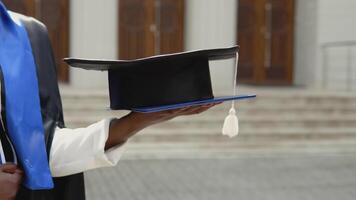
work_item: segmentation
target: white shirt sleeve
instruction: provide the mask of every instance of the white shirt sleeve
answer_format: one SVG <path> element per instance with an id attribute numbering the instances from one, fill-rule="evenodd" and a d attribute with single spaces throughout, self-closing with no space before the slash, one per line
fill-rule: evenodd
<path id="1" fill-rule="evenodd" d="M 78 173 L 97 168 L 115 166 L 119 161 L 124 150 L 124 145 L 116 146 L 105 151 L 105 146 L 108 136 L 110 123 L 112 119 L 104 119 L 85 128 L 70 129 L 66 128 L 61 129 L 57 128 L 55 132 L 50 153 L 50 156 L 49 160 L 51 172 L 53 177 L 58 177 L 70 175 Z"/>

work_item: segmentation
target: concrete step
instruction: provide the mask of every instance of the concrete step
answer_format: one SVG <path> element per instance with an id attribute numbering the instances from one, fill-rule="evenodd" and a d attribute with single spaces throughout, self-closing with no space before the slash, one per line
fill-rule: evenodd
<path id="1" fill-rule="evenodd" d="M 287 127 L 277 129 L 273 128 L 246 128 L 240 127 L 239 135 L 244 137 L 257 136 L 267 136 L 269 137 L 273 135 L 311 135 L 315 132 L 315 135 L 332 135 L 337 134 L 335 135 L 342 134 L 351 135 L 356 134 L 356 129 L 353 127 L 320 127 L 316 128 L 310 127 L 297 127 L 293 128 Z M 182 135 L 210 135 L 221 136 L 221 127 L 215 127 L 214 129 L 210 128 L 190 129 L 192 130 L 186 129 L 182 129 L 178 130 L 172 129 L 163 129 L 155 126 L 149 128 L 142 131 L 144 134 L 151 135 L 175 135 L 173 134 Z"/>
<path id="2" fill-rule="evenodd" d="M 244 87 L 248 89 L 238 88 L 237 94 L 257 94 L 258 96 L 271 97 L 285 98 L 294 97 L 322 97 L 345 98 L 356 98 L 356 94 L 345 91 L 322 90 L 299 88 L 301 89 L 296 90 L 291 87 L 285 87 L 284 89 L 279 87 L 271 87 L 269 90 L 264 87 L 257 87 L 250 88 L 252 87 Z M 96 89 L 74 88 L 66 88 L 60 87 L 61 96 L 66 97 L 71 97 L 75 98 L 84 97 L 92 97 L 108 98 L 108 88 L 102 89 Z M 232 91 L 214 91 L 215 96 L 224 95 L 230 95 Z"/>
<path id="3" fill-rule="evenodd" d="M 322 97 L 339 98 L 356 98 L 356 94 L 348 91 L 342 91 L 322 90 L 306 89 L 302 89 L 297 92 L 291 91 L 284 91 L 280 90 L 276 87 L 269 91 L 263 89 L 261 90 L 236 91 L 238 95 L 251 94 L 255 94 L 259 97 L 274 98 L 276 97 L 281 98 L 309 98 L 307 97 L 314 98 Z M 109 99 L 109 89 L 92 89 L 74 88 L 70 91 L 60 89 L 60 93 L 63 98 L 84 98 L 91 97 L 100 98 L 104 98 Z M 214 91 L 214 96 L 226 96 L 231 95 L 231 91 Z"/>
<path id="4" fill-rule="evenodd" d="M 282 114 L 279 115 L 239 115 L 240 126 L 244 128 L 259 128 L 257 127 L 266 128 L 282 128 L 284 127 L 289 128 L 302 126 L 307 127 L 324 127 L 337 126 L 341 127 L 345 126 L 350 127 L 356 127 L 356 114 L 346 115 L 328 115 L 326 116 L 321 114 L 319 115 L 315 114 L 311 115 L 304 115 Z M 180 128 L 178 129 L 187 128 L 198 128 L 203 127 L 212 128 L 218 126 L 222 126 L 224 119 L 226 115 L 221 116 L 197 116 L 196 118 L 186 117 L 188 118 L 183 117 L 167 122 L 163 123 L 158 126 L 161 128 Z"/>
<path id="5" fill-rule="evenodd" d="M 241 128 L 259 128 L 257 127 L 266 128 L 283 128 L 302 127 L 356 127 L 356 114 L 341 115 L 337 114 L 338 115 L 300 115 L 302 116 L 294 115 L 290 115 L 282 114 L 280 115 L 239 115 L 239 120 Z M 157 126 L 163 129 L 189 129 L 200 128 L 204 127 L 209 128 L 219 127 L 222 126 L 225 115 L 214 116 L 212 115 L 202 115 L 204 116 L 188 117 L 182 117 L 163 123 Z M 98 115 L 76 116 L 70 116 L 66 115 L 65 120 L 68 126 L 78 127 L 82 126 L 86 126 L 103 118 L 112 117 L 117 117 L 117 115 L 108 115 L 102 116 Z"/>
<path id="6" fill-rule="evenodd" d="M 332 112 L 312 111 L 300 112 L 296 111 L 286 112 L 269 112 L 257 113 L 246 111 L 238 111 L 237 115 L 241 120 L 250 121 L 262 121 L 267 120 L 272 121 L 276 121 L 307 120 L 313 121 L 318 120 L 322 121 L 333 120 L 340 120 L 351 121 L 356 119 L 356 112 Z M 205 123 L 203 122 L 212 123 L 222 120 L 228 115 L 228 111 L 220 112 L 214 110 L 210 110 L 206 112 L 199 115 L 195 115 L 180 117 L 178 117 L 170 122 L 190 123 L 194 122 Z M 110 116 L 115 116 L 119 117 L 125 115 L 129 113 L 128 111 L 113 112 L 111 111 L 93 112 L 77 111 L 79 112 L 69 111 L 65 110 L 64 113 L 69 119 L 74 120 L 79 119 L 89 121 L 107 117 Z"/>
<path id="7" fill-rule="evenodd" d="M 241 129 L 238 136 L 231 139 L 221 134 L 221 129 L 217 128 L 213 129 L 199 129 L 189 130 L 165 129 L 149 128 L 142 131 L 130 140 L 136 142 L 200 142 L 205 143 L 203 142 L 244 141 L 246 140 L 251 141 L 262 141 L 266 142 L 271 141 L 277 141 L 281 139 L 297 140 L 300 139 L 356 139 L 356 128 L 320 128 L 316 129 L 310 128 L 301 128 L 265 129 Z"/>
<path id="8" fill-rule="evenodd" d="M 267 141 L 243 141 L 243 140 L 231 142 L 230 141 L 197 143 L 195 142 L 166 142 L 162 143 L 152 142 L 128 142 L 125 146 L 125 152 L 122 158 L 125 159 L 167 159 L 182 158 L 186 159 L 209 158 L 213 157 L 218 158 L 234 158 L 242 155 L 259 156 L 274 154 L 285 154 L 287 155 L 303 153 L 325 153 L 329 154 L 348 153 L 356 154 L 356 140 L 344 139 L 334 140 L 336 139 L 318 139 L 314 140 L 310 139 L 296 139 L 292 140 L 286 139 L 279 139 L 281 140 Z"/>
<path id="9" fill-rule="evenodd" d="M 326 114 L 338 114 L 336 113 L 345 114 L 349 114 L 356 113 L 356 106 L 349 106 L 341 104 L 337 105 L 322 105 L 318 106 L 314 105 L 303 106 L 297 105 L 280 105 L 282 106 L 274 105 L 267 105 L 245 106 L 238 106 L 237 110 L 239 114 L 256 114 L 260 115 L 267 114 L 296 114 L 294 115 L 319 113 Z M 112 111 L 106 107 L 86 105 L 87 104 L 80 104 L 78 105 L 64 105 L 63 107 L 66 115 L 73 115 L 78 116 L 83 115 L 98 114 L 104 116 L 109 113 L 116 114 L 126 113 L 129 111 Z M 211 113 L 225 115 L 228 111 L 231 105 L 220 105 L 210 109 L 207 113 Z"/>
<path id="10" fill-rule="evenodd" d="M 181 117 L 168 122 L 157 125 L 144 130 L 131 139 L 130 143 L 135 145 L 148 144 L 152 145 L 175 144 L 171 147 L 181 150 L 191 144 L 195 148 L 207 148 L 215 146 L 222 148 L 229 145 L 233 148 L 257 147 L 261 145 L 273 146 L 275 144 L 282 145 L 295 142 L 336 141 L 356 141 L 356 94 L 320 91 L 291 89 L 268 90 L 248 87 L 241 90 L 247 93 L 255 93 L 259 96 L 253 100 L 238 101 L 237 107 L 240 123 L 240 135 L 232 139 L 221 135 L 221 129 L 224 119 L 228 112 L 230 104 L 226 103 L 215 107 L 207 112 L 200 115 Z M 129 111 L 110 111 L 107 91 L 103 90 L 84 91 L 80 90 L 65 90 L 62 94 L 65 119 L 67 126 L 73 128 L 84 127 L 104 118 L 124 116 Z"/>
<path id="11" fill-rule="evenodd" d="M 356 105 L 356 98 L 336 98 L 336 99 L 325 97 L 326 98 L 304 99 L 282 98 L 283 99 L 276 98 L 278 97 L 269 99 L 262 97 L 258 97 L 258 99 L 253 100 L 243 100 L 237 102 L 237 107 L 243 109 L 252 108 L 257 106 L 258 108 L 265 107 L 279 108 L 284 108 L 288 105 L 303 107 L 309 108 L 315 106 L 317 107 L 322 106 L 325 108 L 331 107 L 332 108 L 336 106 L 349 106 L 355 109 Z M 90 99 L 83 98 L 73 99 L 63 98 L 63 104 L 64 108 L 75 109 L 82 108 L 87 109 L 85 108 L 96 109 L 109 109 L 109 99 L 98 99 L 92 98 L 94 99 L 88 98 Z M 224 103 L 225 106 L 218 106 L 219 109 L 224 109 L 230 105 L 229 103 Z"/>

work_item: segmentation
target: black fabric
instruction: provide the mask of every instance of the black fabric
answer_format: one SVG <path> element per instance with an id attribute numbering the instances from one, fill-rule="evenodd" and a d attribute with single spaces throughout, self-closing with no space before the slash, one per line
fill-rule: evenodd
<path id="1" fill-rule="evenodd" d="M 49 154 L 56 126 L 63 128 L 64 124 L 62 107 L 57 80 L 56 66 L 53 55 L 46 27 L 41 23 L 34 19 L 21 15 L 16 15 L 21 21 L 24 24 L 30 39 L 31 45 L 37 68 L 37 74 L 39 86 L 41 110 L 45 132 L 45 136 L 47 148 L 47 153 Z M 51 190 L 33 191 L 23 187 L 20 190 L 17 196 L 18 200 L 85 200 L 84 178 L 82 173 L 74 175 L 60 178 L 54 178 L 55 189 Z"/>
<path id="2" fill-rule="evenodd" d="M 208 61 L 207 59 L 187 58 L 183 59 L 156 60 L 143 63 L 142 65 L 135 65 L 126 68 L 114 69 L 109 70 L 109 80 L 110 106 L 111 109 L 127 109 L 151 106 L 156 106 L 208 99 L 213 98 Z M 162 68 L 170 69 L 162 73 Z"/>
<path id="3" fill-rule="evenodd" d="M 83 174 L 78 174 L 76 175 L 69 176 L 65 177 L 57 178 L 54 179 L 55 187 L 53 190 L 43 190 L 31 191 L 24 187 L 21 187 L 16 198 L 18 200 L 85 200 L 84 182 L 84 178 Z"/>
<path id="4" fill-rule="evenodd" d="M 1 160 L 0 164 L 3 164 L 8 162 L 13 163 L 14 163 L 14 158 L 11 146 L 10 147 L 10 142 L 6 136 L 5 134 L 6 134 L 5 130 L 1 122 L 0 125 L 0 140 L 3 152 L 4 152 L 5 160 Z"/>
<path id="5" fill-rule="evenodd" d="M 15 156 L 14 158 L 15 153 L 12 148 L 11 143 L 7 134 L 6 122 L 5 107 L 5 88 L 2 70 L 2 68 L 0 65 L 0 72 L 1 92 L 1 106 L 1 114 L 0 119 L 1 117 L 0 128 L 0 139 L 2 146 L 5 158 L 5 162 L 4 160 L 3 163 L 6 162 L 14 163 L 15 161 Z"/>
<path id="6" fill-rule="evenodd" d="M 238 45 L 230 48 L 210 49 L 162 55 L 132 60 L 92 60 L 69 58 L 64 60 L 71 66 L 90 70 L 108 70 L 109 82 L 110 108 L 114 110 L 124 109 L 131 110 L 146 107 L 155 107 L 207 100 L 214 98 L 212 88 L 209 66 L 209 61 L 223 59 L 234 58 L 239 49 Z"/>
<path id="7" fill-rule="evenodd" d="M 239 50 L 239 46 L 232 46 L 234 47 L 225 48 L 209 49 L 190 51 L 176 53 L 170 54 L 166 54 L 155 56 L 130 60 L 107 60 L 99 59 L 101 60 L 89 59 L 67 58 L 63 60 L 71 66 L 88 70 L 106 70 L 131 67 L 144 64 L 148 62 L 171 60 L 176 60 L 196 58 L 207 59 L 211 61 L 216 60 L 220 60 L 225 59 L 234 58 Z"/>

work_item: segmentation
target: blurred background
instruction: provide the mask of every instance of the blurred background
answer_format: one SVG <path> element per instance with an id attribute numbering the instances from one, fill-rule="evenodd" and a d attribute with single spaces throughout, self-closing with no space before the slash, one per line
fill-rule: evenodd
<path id="1" fill-rule="evenodd" d="M 198 116 L 179 118 L 144 130 L 130 140 L 124 147 L 126 151 L 117 167 L 86 172 L 87 199 L 193 199 L 250 199 L 302 199 L 321 200 L 330 199 L 349 200 L 356 198 L 356 44 L 356 1 L 352 0 L 104 0 L 2 0 L 9 9 L 35 17 L 47 25 L 57 61 L 58 72 L 67 126 L 73 128 L 86 126 L 103 118 L 114 116 L 119 117 L 125 115 L 126 111 L 108 111 L 107 74 L 70 68 L 61 61 L 65 57 L 76 57 L 110 59 L 130 59 L 182 51 L 233 46 L 237 44 L 241 46 L 238 74 L 238 93 L 255 93 L 259 96 L 254 100 L 238 102 L 237 106 L 240 123 L 240 135 L 231 139 L 221 135 L 222 124 L 230 105 L 226 103 Z M 210 63 L 214 94 L 232 94 L 234 60 Z"/>

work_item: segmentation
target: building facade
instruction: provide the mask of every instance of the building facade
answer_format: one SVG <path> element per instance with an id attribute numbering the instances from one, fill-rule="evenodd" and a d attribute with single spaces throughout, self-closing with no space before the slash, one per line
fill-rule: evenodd
<path id="1" fill-rule="evenodd" d="M 356 26 L 353 25 L 356 18 L 356 1 L 352 0 L 243 0 L 109 0 L 102 1 L 86 0 L 4 1 L 9 7 L 39 18 L 49 26 L 54 44 L 57 57 L 68 55 L 75 57 L 113 59 L 132 58 L 179 51 L 231 46 L 237 44 L 241 45 L 241 55 L 239 75 L 241 82 L 257 85 L 283 85 L 346 90 L 356 88 L 356 82 L 354 78 L 356 74 L 356 51 L 354 47 L 356 39 Z M 77 88 L 107 88 L 107 74 L 68 68 L 60 63 L 60 78 L 71 86 Z M 221 91 L 231 88 L 233 79 L 234 60 L 212 63 L 211 71 L 214 88 Z"/>

